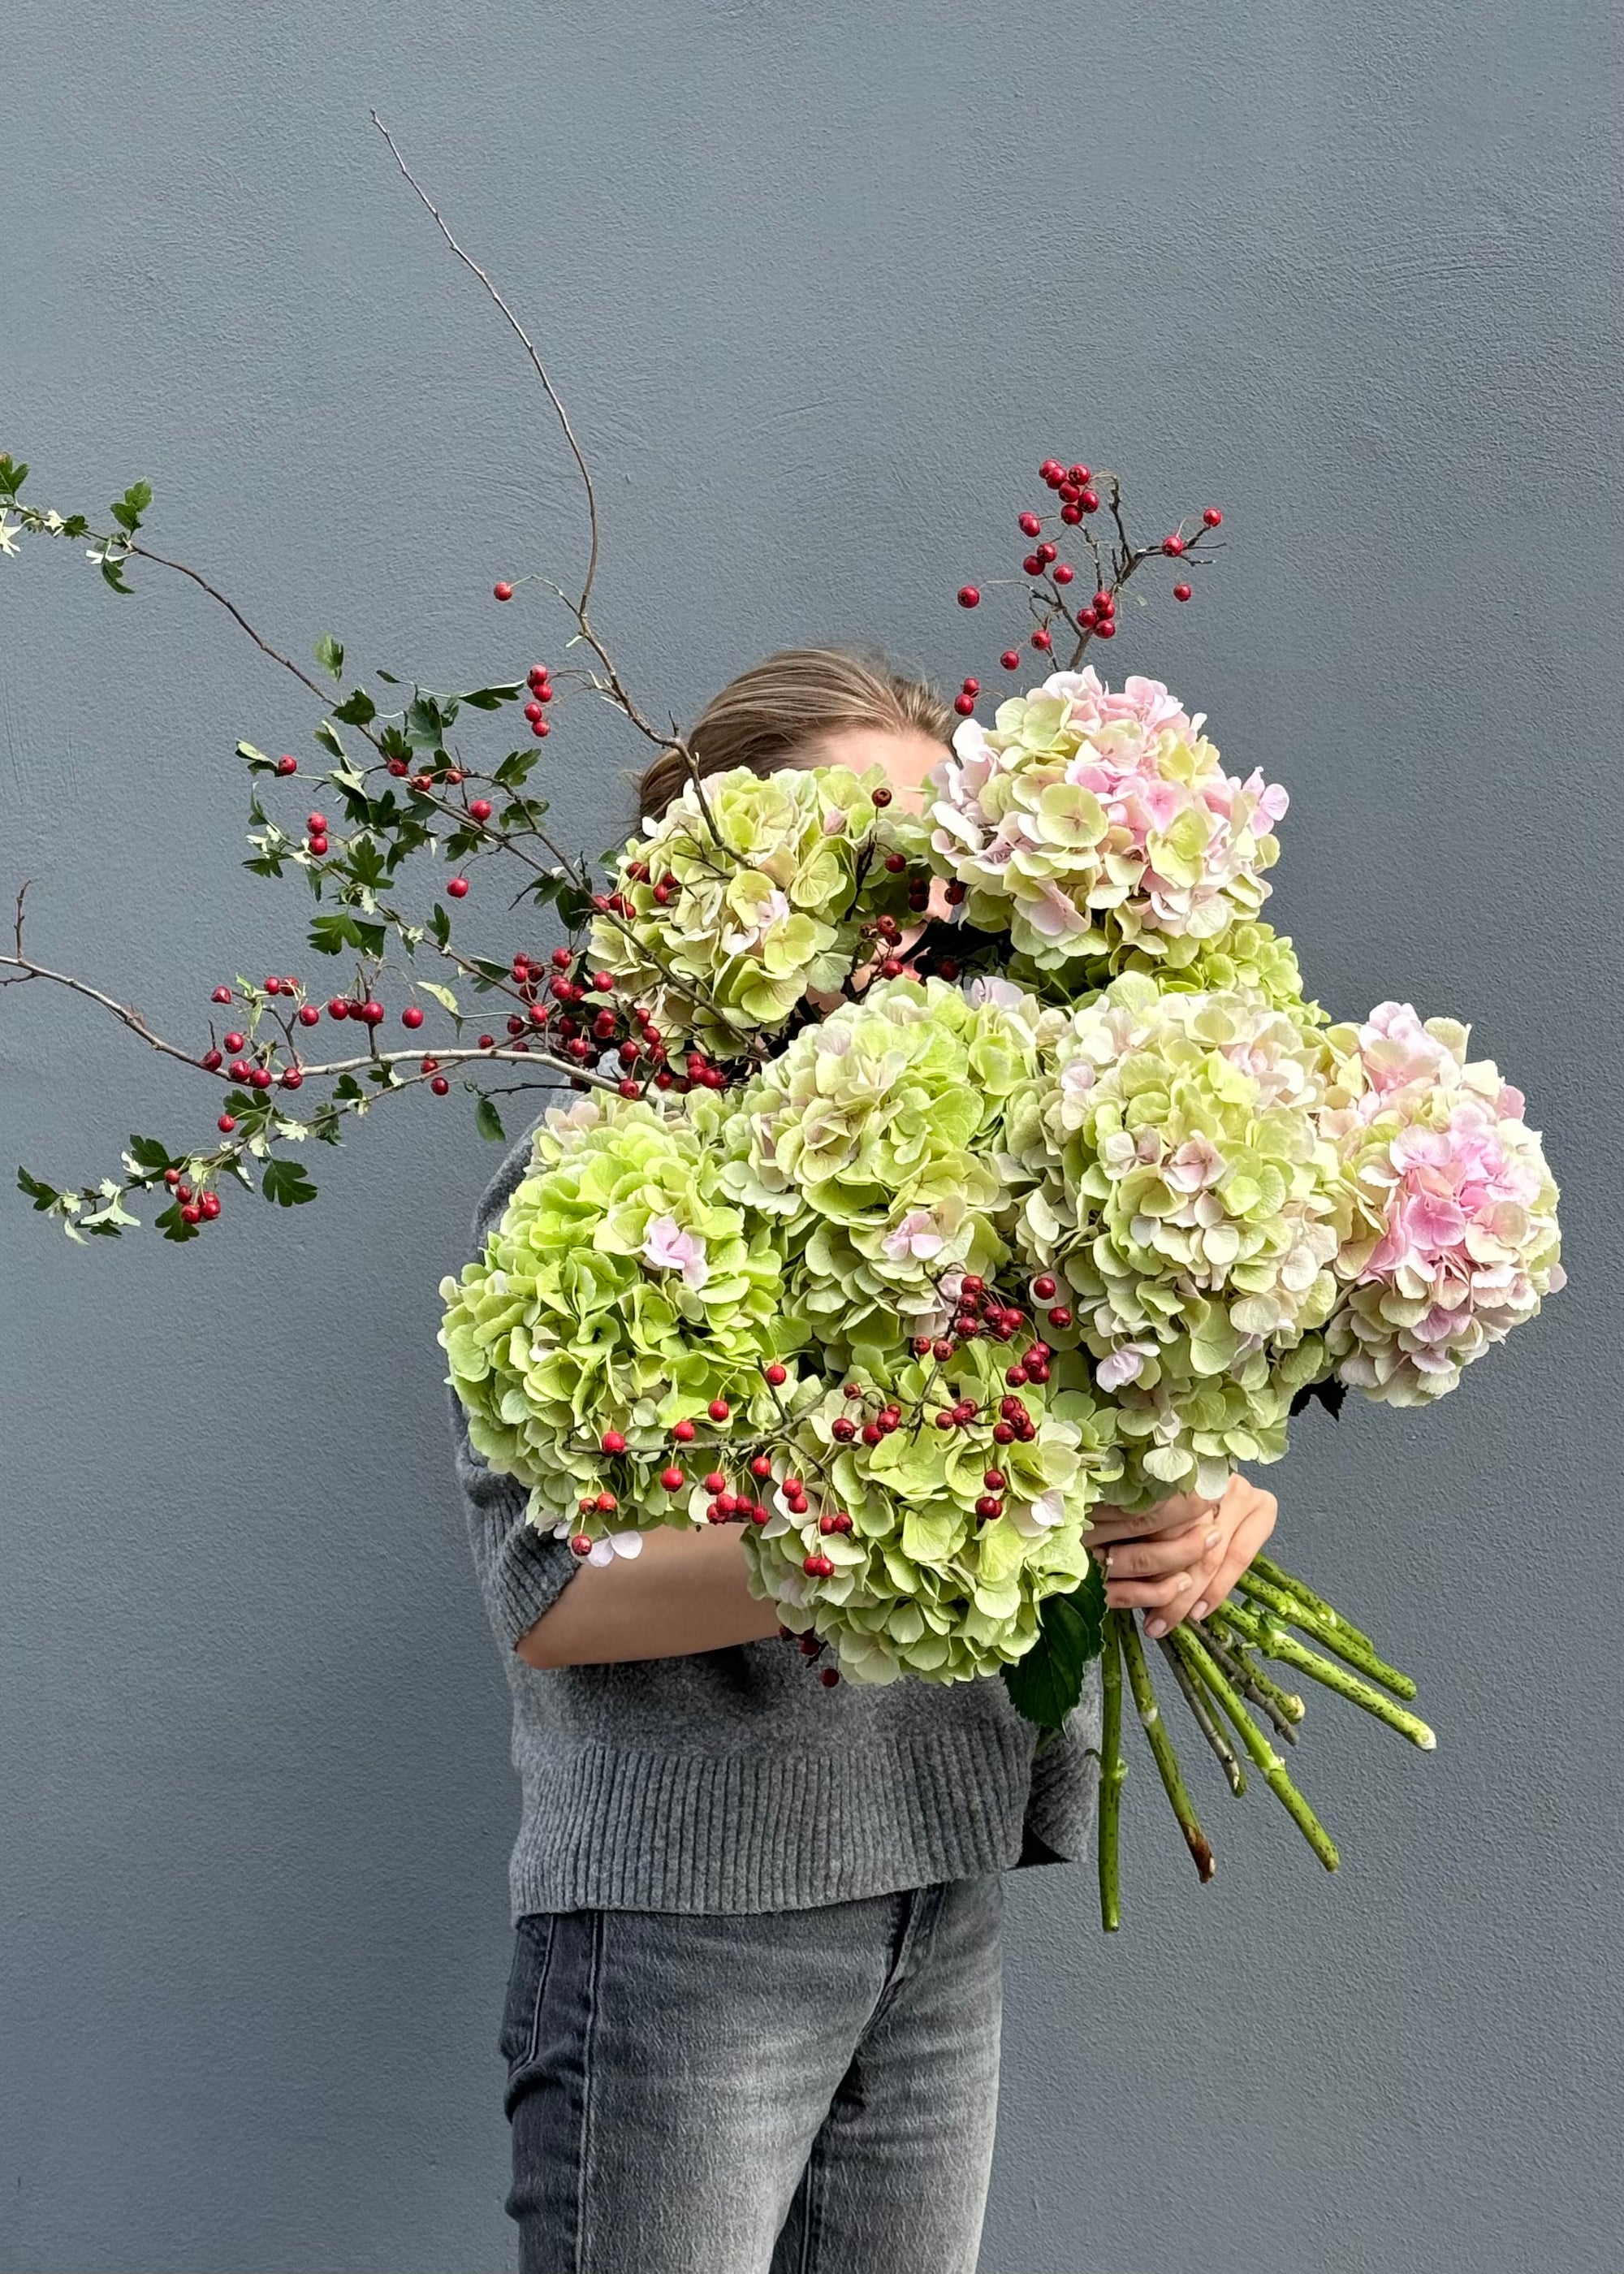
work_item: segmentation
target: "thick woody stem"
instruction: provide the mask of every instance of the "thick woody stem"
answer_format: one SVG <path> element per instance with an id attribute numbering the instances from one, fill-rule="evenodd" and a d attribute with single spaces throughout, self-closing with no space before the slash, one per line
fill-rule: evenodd
<path id="1" fill-rule="evenodd" d="M 1362 1674 L 1408 1701 L 1417 1697 L 1417 1686 L 1413 1679 L 1379 1658 L 1372 1648 L 1350 1639 L 1338 1620 L 1332 1627 L 1292 1595 L 1248 1570 L 1239 1575 L 1237 1585 L 1254 1603 L 1280 1620 L 1299 1628 Z"/>
<path id="2" fill-rule="evenodd" d="M 1119 1621 L 1120 1640 L 1139 1715 L 1164 1787 L 1197 1869 L 1199 1878 L 1204 1884 L 1214 1875 L 1215 1863 L 1209 1842 L 1202 1830 L 1184 1784 L 1177 1758 L 1160 1713 L 1139 1632 L 1132 1613 L 1115 1612 L 1109 1615 Z"/>
<path id="3" fill-rule="evenodd" d="M 1120 1790 L 1128 1771 L 1121 1743 L 1122 1705 L 1122 1671 L 1118 1636 L 1114 1614 L 1105 1618 L 1102 1647 L 1102 1722 L 1097 1842 L 1099 1885 L 1102 1930 L 1115 1932 L 1120 1926 L 1119 1872 Z"/>
<path id="4" fill-rule="evenodd" d="M 1260 1613 L 1231 1611 L 1231 1622 L 1244 1638 L 1268 1655 L 1304 1673 L 1378 1719 L 1423 1751 L 1436 1750 L 1436 1735 L 1428 1725 L 1349 1670 L 1308 1649 L 1288 1631 L 1282 1622 L 1266 1610 Z"/>
<path id="5" fill-rule="evenodd" d="M 1337 1869 L 1339 1860 L 1335 1846 L 1294 1783 L 1285 1766 L 1252 1720 L 1229 1679 L 1185 1623 L 1171 1630 L 1176 1647 L 1212 1690 L 1236 1728 L 1248 1753 L 1327 1871 Z"/>
<path id="6" fill-rule="evenodd" d="M 1220 1763 L 1233 1792 L 1239 1796 L 1247 1789 L 1244 1772 L 1227 1738 L 1192 1676 L 1167 1636 L 1158 1637 L 1158 1645 L 1199 1728 Z"/>

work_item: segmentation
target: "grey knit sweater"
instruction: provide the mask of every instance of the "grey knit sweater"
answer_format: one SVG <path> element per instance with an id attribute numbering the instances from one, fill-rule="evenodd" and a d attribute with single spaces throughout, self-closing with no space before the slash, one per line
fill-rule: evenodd
<path id="1" fill-rule="evenodd" d="M 538 1671 L 519 1658 L 514 1645 L 554 1601 L 578 1566 L 567 1544 L 526 1523 L 524 1487 L 492 1470 L 470 1442 L 461 1406 L 450 1397 L 457 1471 L 482 1593 L 505 1660 L 513 1701 L 513 1758 L 522 1783 L 522 1822 L 509 1871 L 512 1914 L 591 1907 L 694 1913 L 760 1912 L 877 1894 L 1030 1862 L 1075 1858 L 1089 1835 L 1095 1804 L 1101 1697 L 1098 1663 L 1066 1729 L 1040 1750 L 996 1678 L 939 1687 L 907 1678 L 880 1689 L 848 1683 L 826 1690 L 795 1648 L 775 1639 L 673 1658 Z M 481 1248 L 529 1163 L 530 1132 L 508 1153 L 474 1218 L 474 1250 Z"/>

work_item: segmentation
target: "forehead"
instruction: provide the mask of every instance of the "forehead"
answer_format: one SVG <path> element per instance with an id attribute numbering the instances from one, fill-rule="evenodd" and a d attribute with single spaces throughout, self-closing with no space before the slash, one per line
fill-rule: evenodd
<path id="1" fill-rule="evenodd" d="M 859 771 L 878 764 L 892 782 L 900 788 L 915 788 L 944 755 L 947 746 L 921 729 L 858 726 L 834 730 L 819 738 L 816 753 L 824 762 L 840 764 Z"/>

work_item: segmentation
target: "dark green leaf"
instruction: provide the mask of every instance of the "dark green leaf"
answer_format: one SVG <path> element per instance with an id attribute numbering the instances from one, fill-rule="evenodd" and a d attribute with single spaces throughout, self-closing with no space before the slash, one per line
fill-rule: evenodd
<path id="1" fill-rule="evenodd" d="M 33 1199 L 35 1212 L 43 1212 L 50 1208 L 63 1197 L 57 1190 L 33 1176 L 24 1167 L 19 1166 L 18 1181 L 20 1189 Z"/>
<path id="2" fill-rule="evenodd" d="M 523 689 L 520 683 L 508 683 L 483 688 L 465 693 L 455 698 L 458 703 L 485 712 L 494 711 L 505 703 L 515 700 Z"/>
<path id="3" fill-rule="evenodd" d="M 1012 1702 L 1024 1718 L 1044 1728 L 1059 1728 L 1079 1700 L 1086 1668 L 1101 1651 L 1105 1606 L 1103 1572 L 1098 1562 L 1091 1559 L 1089 1573 L 1074 1593 L 1049 1596 L 1041 1608 L 1039 1640 L 1020 1660 L 1002 1669 Z"/>
<path id="4" fill-rule="evenodd" d="M 412 754 L 412 747 L 399 727 L 390 724 L 381 729 L 378 737 L 379 747 L 385 757 L 409 761 Z"/>
<path id="5" fill-rule="evenodd" d="M 300 1163 L 284 1157 L 274 1156 L 265 1162 L 261 1180 L 261 1193 L 266 1199 L 286 1207 L 310 1201 L 315 1198 L 317 1190 Z"/>
<path id="6" fill-rule="evenodd" d="M 309 944 L 315 952 L 336 956 L 347 946 L 360 950 L 362 942 L 355 918 L 347 909 L 318 915 L 311 921 L 308 935 Z"/>
<path id="7" fill-rule="evenodd" d="M 439 748 L 455 713 L 455 704 L 444 709 L 433 697 L 418 694 L 412 698 L 405 715 L 405 740 L 410 749 L 432 751 Z"/>
<path id="8" fill-rule="evenodd" d="M 111 588 L 123 594 L 129 594 L 132 589 L 122 579 L 122 562 L 117 560 L 104 560 L 100 564 L 101 575 Z"/>
<path id="9" fill-rule="evenodd" d="M 375 706 L 365 689 L 357 688 L 341 704 L 335 706 L 332 714 L 335 719 L 342 722 L 363 726 L 369 724 L 376 715 Z"/>
<path id="10" fill-rule="evenodd" d="M 109 508 L 112 516 L 121 527 L 127 532 L 133 533 L 139 526 L 139 516 L 132 507 L 122 501 L 114 501 Z"/>
<path id="11" fill-rule="evenodd" d="M 478 1133 L 484 1137 L 493 1141 L 504 1141 L 506 1133 L 497 1110 L 490 1097 L 481 1096 L 476 1110 L 476 1124 Z"/>
<path id="12" fill-rule="evenodd" d="M 387 684 L 396 685 L 400 683 L 396 675 L 380 667 L 374 672 L 374 676 Z"/>
<path id="13" fill-rule="evenodd" d="M 438 945 L 443 947 L 448 943 L 451 933 L 450 919 L 443 906 L 436 903 L 432 910 L 429 920 L 430 928 Z"/>
<path id="14" fill-rule="evenodd" d="M 139 480 L 130 486 L 125 493 L 124 501 L 139 513 L 145 513 L 152 502 L 153 493 L 151 485 L 144 480 Z"/>
<path id="15" fill-rule="evenodd" d="M 143 1170 L 161 1173 L 166 1169 L 178 1164 L 160 1141 L 132 1133 L 127 1143 L 132 1156 Z"/>
<path id="16" fill-rule="evenodd" d="M 154 1218 L 155 1226 L 162 1230 L 165 1239 L 179 1243 L 199 1237 L 199 1226 L 186 1224 L 181 1216 L 180 1203 L 172 1203 Z"/>
<path id="17" fill-rule="evenodd" d="M 15 461 L 7 455 L 0 455 L 0 491 L 14 497 L 19 492 L 28 471 L 26 463 Z"/>
<path id="18" fill-rule="evenodd" d="M 347 755 L 342 742 L 330 720 L 323 719 L 313 731 L 312 739 L 341 761 L 346 760 Z"/>
<path id="19" fill-rule="evenodd" d="M 323 633 L 316 639 L 314 653 L 319 665 L 336 681 L 342 681 L 344 651 L 342 644 L 331 633 Z"/>

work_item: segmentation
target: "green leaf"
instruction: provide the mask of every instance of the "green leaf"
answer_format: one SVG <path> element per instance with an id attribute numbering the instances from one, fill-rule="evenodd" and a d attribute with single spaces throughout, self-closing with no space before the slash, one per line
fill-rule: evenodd
<path id="1" fill-rule="evenodd" d="M 522 684 L 515 682 L 491 686 L 467 692 L 455 698 L 458 703 L 485 712 L 496 711 L 502 704 L 517 699 L 522 690 Z"/>
<path id="2" fill-rule="evenodd" d="M 236 753 L 256 769 L 271 766 L 272 763 L 264 752 L 247 741 L 239 741 L 236 746 Z"/>
<path id="3" fill-rule="evenodd" d="M 14 497 L 19 492 L 28 471 L 26 463 L 14 461 L 7 455 L 0 455 L 0 491 Z"/>
<path id="4" fill-rule="evenodd" d="M 339 721 L 364 727 L 371 722 L 376 715 L 375 705 L 365 689 L 357 688 L 340 704 L 335 707 L 332 716 Z"/>
<path id="5" fill-rule="evenodd" d="M 128 1142 L 128 1149 L 132 1161 L 143 1171 L 161 1174 L 165 1169 L 179 1164 L 160 1141 L 132 1133 Z"/>
<path id="6" fill-rule="evenodd" d="M 123 581 L 121 560 L 103 560 L 100 565 L 101 575 L 110 587 L 120 593 L 128 595 L 132 589 Z"/>
<path id="7" fill-rule="evenodd" d="M 448 913 L 437 902 L 431 912 L 429 925 L 437 943 L 443 948 L 448 942 L 451 936 L 451 925 Z"/>
<path id="8" fill-rule="evenodd" d="M 347 760 L 347 754 L 341 740 L 329 719 L 324 719 L 313 730 L 312 739 L 342 762 Z"/>
<path id="9" fill-rule="evenodd" d="M 337 955 L 347 946 L 360 950 L 363 942 L 354 916 L 348 910 L 339 910 L 312 917 L 308 932 L 308 943 L 314 951 L 324 954 Z"/>
<path id="10" fill-rule="evenodd" d="M 373 675 L 380 681 L 390 685 L 396 685 L 400 683 L 396 674 L 380 667 L 375 672 Z"/>
<path id="11" fill-rule="evenodd" d="M 1079 1701 L 1086 1667 L 1101 1653 L 1105 1608 L 1103 1567 L 1091 1558 L 1090 1573 L 1073 1593 L 1049 1596 L 1041 1607 L 1039 1640 L 1021 1660 L 1002 1669 L 1012 1702 L 1024 1718 L 1043 1728 L 1059 1728 Z"/>
<path id="12" fill-rule="evenodd" d="M 115 519 L 126 532 L 132 533 L 139 527 L 139 515 L 132 507 L 122 501 L 114 501 L 109 509 Z"/>
<path id="13" fill-rule="evenodd" d="M 436 983 L 419 980 L 413 983 L 418 989 L 431 996 L 455 1018 L 460 1020 L 462 1016 L 455 997 L 448 988 Z"/>
<path id="14" fill-rule="evenodd" d="M 145 513 L 152 503 L 153 493 L 151 484 L 143 479 L 132 484 L 126 491 L 124 501 L 130 505 L 139 513 Z"/>
<path id="15" fill-rule="evenodd" d="M 19 1189 L 33 1199 L 35 1212 L 44 1212 L 56 1205 L 64 1197 L 57 1190 L 32 1175 L 20 1164 L 17 1172 Z"/>
<path id="16" fill-rule="evenodd" d="M 301 1163 L 274 1156 L 266 1162 L 261 1180 L 261 1193 L 267 1200 L 288 1207 L 310 1201 L 315 1198 L 317 1190 Z"/>
<path id="17" fill-rule="evenodd" d="M 182 1217 L 180 1205 L 177 1201 L 162 1211 L 154 1220 L 155 1226 L 160 1229 L 167 1240 L 180 1243 L 199 1237 L 199 1226 L 187 1224 Z"/>
<path id="18" fill-rule="evenodd" d="M 433 697 L 419 694 L 414 697 L 406 712 L 405 737 L 409 749 L 431 751 L 439 748 L 455 714 L 455 704 L 444 709 Z"/>
<path id="19" fill-rule="evenodd" d="M 505 1141 L 506 1133 L 497 1110 L 489 1096 L 480 1096 L 476 1111 L 476 1126 L 481 1136 L 493 1141 Z"/>
<path id="20" fill-rule="evenodd" d="M 332 634 L 324 632 L 316 639 L 314 653 L 319 665 L 336 681 L 342 681 L 344 651 L 342 644 Z"/>

